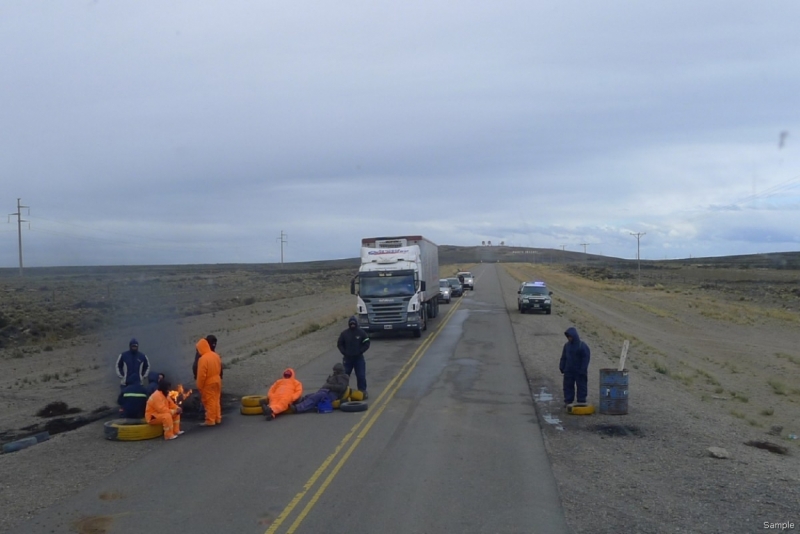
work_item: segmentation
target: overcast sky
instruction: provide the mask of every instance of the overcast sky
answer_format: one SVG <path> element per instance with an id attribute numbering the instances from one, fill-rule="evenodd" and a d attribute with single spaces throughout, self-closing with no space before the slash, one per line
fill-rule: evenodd
<path id="1" fill-rule="evenodd" d="M 407 1 L 403 2 L 149 1 L 38 2 L 5 0 L 0 8 L 0 205 L 11 215 L 22 200 L 25 266 L 278 262 L 281 230 L 286 233 L 285 261 L 357 257 L 362 236 L 422 234 L 439 244 L 474 245 L 483 242 L 574 250 L 635 259 L 635 232 L 642 232 L 641 257 L 655 259 L 800 250 L 800 3 L 793 1 L 551 2 Z M 0 226 L 0 267 L 18 266 L 16 216 Z"/>

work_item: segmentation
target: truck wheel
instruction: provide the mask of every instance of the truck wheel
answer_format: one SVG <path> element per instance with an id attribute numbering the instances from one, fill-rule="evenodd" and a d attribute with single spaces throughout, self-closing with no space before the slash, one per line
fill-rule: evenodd
<path id="1" fill-rule="evenodd" d="M 428 319 L 427 306 L 423 308 L 423 313 L 422 322 L 423 320 L 422 330 L 427 330 L 427 323 Z"/>
<path id="2" fill-rule="evenodd" d="M 422 333 L 420 329 L 418 328 L 412 331 L 414 339 L 415 338 L 420 338 Z"/>
<path id="3" fill-rule="evenodd" d="M 546 312 L 547 315 L 550 315 L 551 313 L 551 309 L 547 309 Z"/>

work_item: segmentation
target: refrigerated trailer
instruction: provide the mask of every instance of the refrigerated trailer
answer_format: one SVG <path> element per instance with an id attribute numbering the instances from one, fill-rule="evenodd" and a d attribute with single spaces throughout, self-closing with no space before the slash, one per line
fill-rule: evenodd
<path id="1" fill-rule="evenodd" d="M 362 239 L 361 256 L 361 265 L 358 273 L 351 283 L 351 293 L 357 295 L 357 317 L 361 328 L 368 332 L 387 331 L 411 331 L 415 337 L 420 337 L 422 331 L 427 329 L 427 320 L 438 316 L 439 273 L 438 246 L 421 235 L 366 238 Z"/>

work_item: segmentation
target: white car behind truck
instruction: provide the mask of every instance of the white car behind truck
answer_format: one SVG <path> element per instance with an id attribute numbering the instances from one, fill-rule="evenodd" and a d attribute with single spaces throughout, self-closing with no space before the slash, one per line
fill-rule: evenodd
<path id="1" fill-rule="evenodd" d="M 438 315 L 439 279 L 438 246 L 422 236 L 395 236 L 362 239 L 361 256 L 361 265 L 358 273 L 351 283 L 351 293 L 357 295 L 357 317 L 361 328 L 368 332 L 387 331 L 411 331 L 415 337 L 420 337 L 422 331 L 427 329 L 427 320 Z"/>
<path id="2" fill-rule="evenodd" d="M 470 272 L 463 271 L 457 273 L 457 277 L 461 283 L 464 290 L 468 289 L 470 290 L 474 290 L 474 275 Z"/>

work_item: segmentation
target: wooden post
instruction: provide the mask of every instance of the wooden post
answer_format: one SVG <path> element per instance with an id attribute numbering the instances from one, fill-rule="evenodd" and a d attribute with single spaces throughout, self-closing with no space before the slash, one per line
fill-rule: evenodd
<path id="1" fill-rule="evenodd" d="M 629 347 L 629 340 L 625 340 L 623 344 L 618 370 L 623 372 L 627 354 Z"/>

